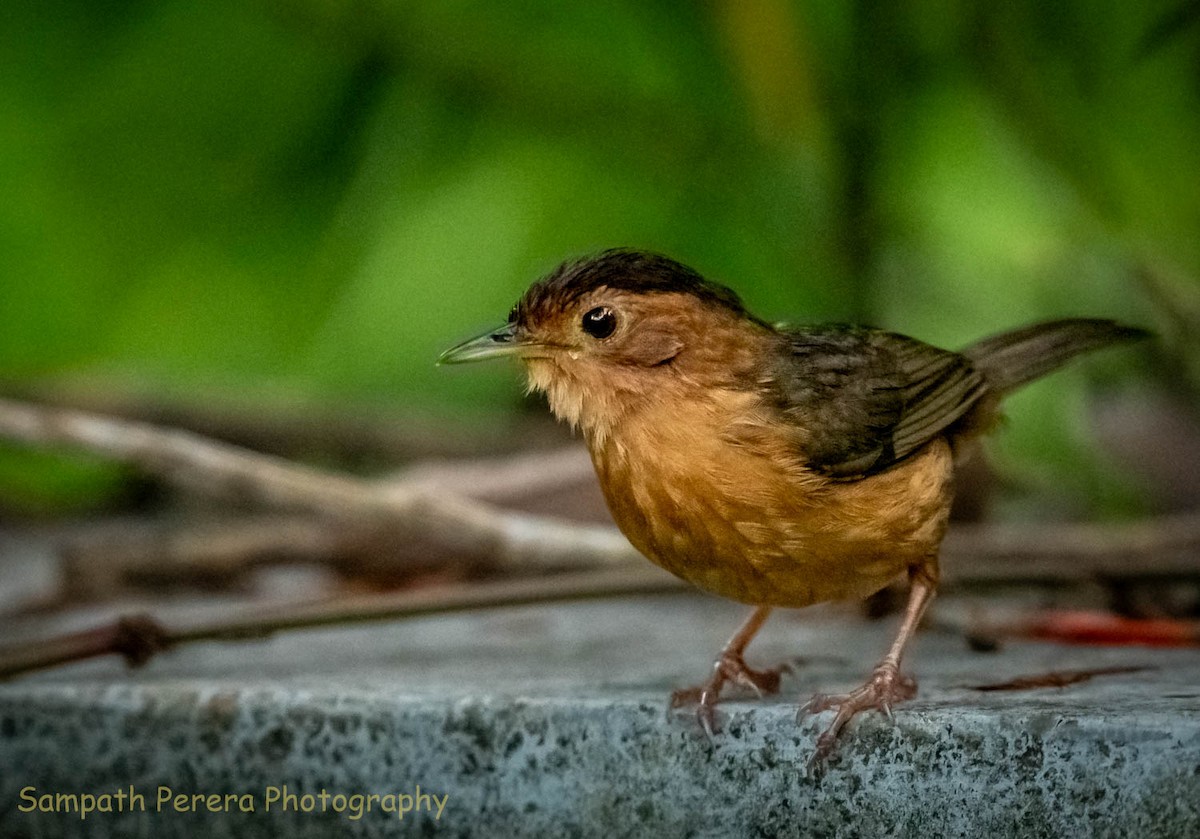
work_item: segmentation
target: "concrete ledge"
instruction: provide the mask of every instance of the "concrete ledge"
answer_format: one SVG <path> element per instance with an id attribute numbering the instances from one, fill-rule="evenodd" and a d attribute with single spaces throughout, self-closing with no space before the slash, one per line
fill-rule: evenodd
<path id="1" fill-rule="evenodd" d="M 920 642 L 912 669 L 922 680 L 922 698 L 898 709 L 894 728 L 878 715 L 862 716 L 847 730 L 836 762 L 817 778 L 805 773 L 815 734 L 825 718 L 799 726 L 793 721 L 796 695 L 848 686 L 864 676 L 891 629 L 829 616 L 783 616 L 754 650 L 756 660 L 813 652 L 786 686 L 784 699 L 726 704 L 723 733 L 710 743 L 687 714 L 667 717 L 664 700 L 669 688 L 703 675 L 707 660 L 741 613 L 736 607 L 701 598 L 677 597 L 533 608 L 383 626 L 299 633 L 259 644 L 184 649 L 133 675 L 103 661 L 0 686 L 0 835 L 18 837 L 427 835 L 450 836 L 1200 836 L 1200 654 L 1191 651 L 1085 650 L 1040 644 L 1013 644 L 990 656 L 971 653 L 950 633 L 928 633 Z M 30 786 L 39 793 L 136 791 L 145 797 L 146 813 L 20 813 L 20 789 Z M 1049 670 L 1050 667 L 1150 666 L 1151 671 L 1107 676 L 1065 689 L 982 694 L 967 685 Z M 286 786 L 290 794 L 381 795 L 360 820 L 335 811 L 335 798 L 264 812 L 268 792 Z M 158 787 L 182 793 L 251 795 L 255 813 L 239 812 L 246 799 L 179 813 L 172 801 L 156 813 Z M 448 797 L 438 818 L 435 799 L 403 817 L 378 810 L 387 795 L 415 795 L 417 784 L 426 795 Z"/>

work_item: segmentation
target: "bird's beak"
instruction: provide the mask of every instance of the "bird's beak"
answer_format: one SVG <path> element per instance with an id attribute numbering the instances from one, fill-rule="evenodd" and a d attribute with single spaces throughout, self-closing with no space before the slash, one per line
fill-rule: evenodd
<path id="1" fill-rule="evenodd" d="M 506 324 L 499 328 L 461 343 L 447 350 L 440 355 L 436 364 L 440 365 L 462 363 L 504 356 L 518 356 L 526 354 L 540 345 L 526 339 L 519 334 L 514 324 Z"/>

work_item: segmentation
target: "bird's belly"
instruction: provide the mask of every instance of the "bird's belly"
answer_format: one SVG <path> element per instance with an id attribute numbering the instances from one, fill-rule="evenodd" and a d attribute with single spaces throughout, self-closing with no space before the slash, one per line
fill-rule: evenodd
<path id="1" fill-rule="evenodd" d="M 935 553 L 943 535 L 950 501 L 951 451 L 941 438 L 888 471 L 854 482 L 799 481 L 753 453 L 734 452 L 721 459 L 697 457 L 688 463 L 594 456 L 608 504 L 619 527 L 639 551 L 658 565 L 702 589 L 746 603 L 796 607 L 824 601 L 864 596 L 882 588 L 908 567 Z M 628 469 L 628 462 L 642 462 L 642 470 Z"/>

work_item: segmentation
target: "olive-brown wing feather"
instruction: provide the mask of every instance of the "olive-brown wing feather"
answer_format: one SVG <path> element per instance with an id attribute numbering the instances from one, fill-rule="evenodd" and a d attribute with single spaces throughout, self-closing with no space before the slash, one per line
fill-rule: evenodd
<path id="1" fill-rule="evenodd" d="M 855 479 L 879 472 L 921 448 L 970 410 L 987 389 L 983 377 L 965 357 L 895 333 L 855 327 L 835 327 L 781 333 L 782 342 L 769 382 L 773 399 L 787 424 L 796 427 L 799 452 L 807 466 L 837 479 Z"/>

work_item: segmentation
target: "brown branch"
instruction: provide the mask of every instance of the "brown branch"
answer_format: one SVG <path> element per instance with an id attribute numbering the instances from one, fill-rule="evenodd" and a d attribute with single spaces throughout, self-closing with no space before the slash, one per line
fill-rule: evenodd
<path id="1" fill-rule="evenodd" d="M 290 457 L 305 456 L 338 463 L 397 463 L 434 457 L 457 458 L 526 450 L 566 440 L 568 431 L 542 413 L 486 424 L 472 423 L 432 412 L 381 410 L 369 405 L 336 406 L 257 394 L 252 401 L 237 393 L 206 393 L 203 400 L 165 396 L 162 388 L 148 389 L 144 381 L 90 372 L 85 378 L 65 377 L 24 383 L 0 378 L 0 395 L 13 400 L 106 415 L 122 420 L 183 429 L 255 450 Z"/>
<path id="2" fill-rule="evenodd" d="M 447 552 L 428 542 L 422 544 L 391 538 L 387 522 L 353 522 L 284 514 L 271 514 L 163 521 L 121 518 L 73 529 L 61 542 L 63 597 L 71 601 L 110 599 L 129 587 L 155 588 L 186 586 L 229 588 L 242 584 L 250 571 L 272 564 L 324 564 L 347 576 L 366 579 L 381 585 L 395 585 L 416 574 L 438 571 L 465 573 L 486 569 L 468 567 L 461 555 Z M 462 461 L 434 461 L 405 470 L 401 475 L 372 484 L 385 495 L 393 484 L 527 508 L 534 507 L 572 513 L 571 519 L 611 523 L 586 448 L 579 446 L 500 457 Z"/>
<path id="3" fill-rule="evenodd" d="M 1066 584 L 1119 579 L 1173 576 L 1188 577 L 1200 576 L 1200 515 L 1195 512 L 1116 523 L 1071 523 L 952 526 L 942 547 L 943 580 L 950 585 L 1027 582 Z"/>
<path id="4" fill-rule="evenodd" d="M 164 428 L 71 410 L 43 407 L 0 399 L 0 433 L 12 440 L 33 445 L 74 447 L 142 470 L 172 484 L 207 495 L 238 498 L 274 508 L 348 517 L 380 511 L 387 506 L 364 482 L 311 469 L 292 462 L 210 440 L 190 432 Z M 397 492 L 392 495 L 395 510 L 404 511 L 423 500 Z"/>
<path id="5" fill-rule="evenodd" d="M 252 570 L 275 564 L 327 564 L 356 576 L 368 576 L 372 555 L 354 528 L 339 522 L 282 514 L 266 514 L 213 520 L 164 522 L 121 519 L 107 520 L 61 539 L 61 595 L 67 602 L 109 600 L 132 588 L 157 589 L 182 586 L 215 589 L 237 588 Z M 393 576 L 398 563 L 391 557 Z"/>
<path id="6" fill-rule="evenodd" d="M 393 484 L 422 487 L 463 497 L 513 507 L 519 505 L 524 509 L 530 501 L 545 497 L 561 499 L 563 492 L 574 492 L 583 487 L 592 491 L 593 512 L 605 513 L 600 520 L 609 521 L 590 456 L 582 443 L 550 450 L 531 451 L 498 457 L 425 461 L 404 470 L 393 478 L 384 479 L 377 484 L 382 490 Z"/>
<path id="7" fill-rule="evenodd" d="M 193 433 L 103 417 L 78 411 L 43 407 L 0 399 L 0 436 L 30 445 L 74 447 L 134 467 L 173 485 L 208 496 L 234 499 L 267 509 L 296 512 L 370 527 L 386 535 L 390 543 L 459 558 L 461 563 L 485 566 L 501 572 L 567 566 L 607 566 L 636 562 L 636 552 L 615 530 L 605 527 L 584 527 L 549 518 L 501 511 L 492 506 L 419 485 L 394 481 L 381 484 L 324 472 L 292 462 L 207 439 Z"/>
<path id="8" fill-rule="evenodd" d="M 0 679 L 63 664 L 111 654 L 122 655 L 130 666 L 140 666 L 160 651 L 197 641 L 230 641 L 267 636 L 275 632 L 361 622 L 393 620 L 479 609 L 613 597 L 688 591 L 681 581 L 651 566 L 644 565 L 636 569 L 611 569 L 577 572 L 526 579 L 432 587 L 381 595 L 357 596 L 265 610 L 259 607 L 234 617 L 175 627 L 168 626 L 148 615 L 121 616 L 112 624 L 53 638 L 0 647 Z"/>

